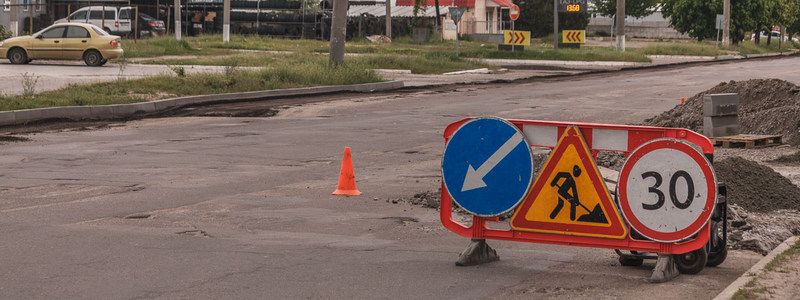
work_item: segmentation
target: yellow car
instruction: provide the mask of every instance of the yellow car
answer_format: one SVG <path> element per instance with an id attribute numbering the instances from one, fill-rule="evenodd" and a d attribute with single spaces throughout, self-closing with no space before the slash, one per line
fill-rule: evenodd
<path id="1" fill-rule="evenodd" d="M 63 23 L 50 26 L 30 36 L 13 37 L 0 42 L 0 57 L 4 57 L 14 64 L 26 64 L 33 60 L 45 60 L 49 59 L 58 60 L 82 59 L 88 66 L 102 66 L 110 59 L 116 59 L 123 55 L 120 37 L 111 35 L 93 24 Z"/>

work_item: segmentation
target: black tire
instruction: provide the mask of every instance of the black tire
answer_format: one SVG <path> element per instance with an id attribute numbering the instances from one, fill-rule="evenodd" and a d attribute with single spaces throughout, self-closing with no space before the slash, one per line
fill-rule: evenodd
<path id="1" fill-rule="evenodd" d="M 101 66 L 103 65 L 103 61 L 104 59 L 99 51 L 95 50 L 88 50 L 84 53 L 83 58 L 84 61 L 87 66 Z"/>
<path id="2" fill-rule="evenodd" d="M 106 65 L 105 64 L 109 61 L 106 59 L 102 59 L 104 60 L 101 60 L 100 66 Z"/>
<path id="3" fill-rule="evenodd" d="M 691 275 L 696 274 L 703 270 L 708 260 L 708 254 L 705 248 L 702 248 L 688 253 L 677 255 L 673 255 L 678 269 L 682 274 L 689 274 Z"/>
<path id="4" fill-rule="evenodd" d="M 718 266 L 724 262 L 727 256 L 727 252 L 728 252 L 727 248 L 723 248 L 722 250 L 716 253 L 713 253 L 708 256 L 708 260 L 706 264 L 706 266 L 712 267 L 716 267 Z"/>
<path id="5" fill-rule="evenodd" d="M 642 265 L 644 260 L 640 258 L 636 258 L 622 257 L 621 255 L 618 259 L 621 265 L 624 266 L 628 266 L 635 267 L 640 266 Z"/>
<path id="6" fill-rule="evenodd" d="M 20 48 L 13 48 L 8 51 L 7 57 L 12 64 L 26 64 L 31 61 L 30 60 L 27 55 L 27 54 L 24 49 Z"/>

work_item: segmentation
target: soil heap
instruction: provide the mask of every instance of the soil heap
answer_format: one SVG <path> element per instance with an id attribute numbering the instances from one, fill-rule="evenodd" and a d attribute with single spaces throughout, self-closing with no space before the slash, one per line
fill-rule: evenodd
<path id="1" fill-rule="evenodd" d="M 738 116 L 741 133 L 784 135 L 784 141 L 793 145 L 800 145 L 800 87 L 787 81 L 776 79 L 753 79 L 755 80 L 723 82 L 704 92 L 698 94 L 688 99 L 685 103 L 650 119 L 645 120 L 645 124 L 655 126 L 685 128 L 701 132 L 703 123 L 702 113 L 703 107 L 703 97 L 707 94 L 730 93 L 739 93 L 740 101 Z"/>
<path id="2" fill-rule="evenodd" d="M 730 157 L 714 163 L 717 179 L 726 184 L 728 191 L 728 201 L 752 212 L 767 212 L 782 209 L 791 209 L 796 210 L 800 209 L 800 189 L 785 177 L 766 166 L 740 157 Z"/>

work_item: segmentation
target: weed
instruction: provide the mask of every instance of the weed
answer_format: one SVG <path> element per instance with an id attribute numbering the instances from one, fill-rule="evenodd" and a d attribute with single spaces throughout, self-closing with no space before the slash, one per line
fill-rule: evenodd
<path id="1" fill-rule="evenodd" d="M 128 64 L 128 60 L 124 55 L 117 60 L 118 68 L 118 77 L 117 79 L 121 81 L 125 80 L 124 73 L 126 69 Z"/>
<path id="2" fill-rule="evenodd" d="M 21 82 L 23 90 L 22 96 L 30 98 L 34 96 L 36 92 L 36 87 L 41 76 L 36 76 L 32 74 L 26 72 L 21 75 Z"/>
<path id="3" fill-rule="evenodd" d="M 171 66 L 170 69 L 175 73 L 177 77 L 182 78 L 186 77 L 186 71 L 184 67 L 182 66 Z"/>
<path id="4" fill-rule="evenodd" d="M 224 66 L 224 73 L 226 77 L 231 77 L 237 70 L 239 62 L 238 61 L 234 59 L 235 60 L 229 60 L 229 63 Z"/>

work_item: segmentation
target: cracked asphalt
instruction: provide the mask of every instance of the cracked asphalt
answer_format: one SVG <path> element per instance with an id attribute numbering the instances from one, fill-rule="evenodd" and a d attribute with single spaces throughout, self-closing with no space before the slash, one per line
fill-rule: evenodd
<path id="1" fill-rule="evenodd" d="M 489 241 L 502 258 L 499 262 L 477 267 L 456 267 L 453 262 L 469 242 L 441 228 L 437 210 L 391 201 L 438 189 L 444 126 L 469 115 L 492 115 L 511 118 L 620 123 L 634 123 L 676 106 L 680 97 L 691 96 L 722 81 L 774 77 L 800 83 L 800 57 L 603 74 L 512 84 L 468 85 L 451 89 L 367 95 L 327 96 L 297 100 L 300 106 L 284 102 L 274 117 L 165 117 L 106 124 L 95 128 L 60 128 L 17 135 L 30 140 L 0 141 L 0 277 L 0 298 L 95 298 L 118 299 L 161 298 L 553 298 L 711 298 L 761 258 L 752 252 L 734 251 L 720 268 L 709 268 L 694 276 L 685 275 L 665 284 L 646 283 L 654 262 L 635 268 L 621 267 L 612 251 L 595 249 Z M 362 197 L 332 197 L 343 146 L 351 146 Z"/>

